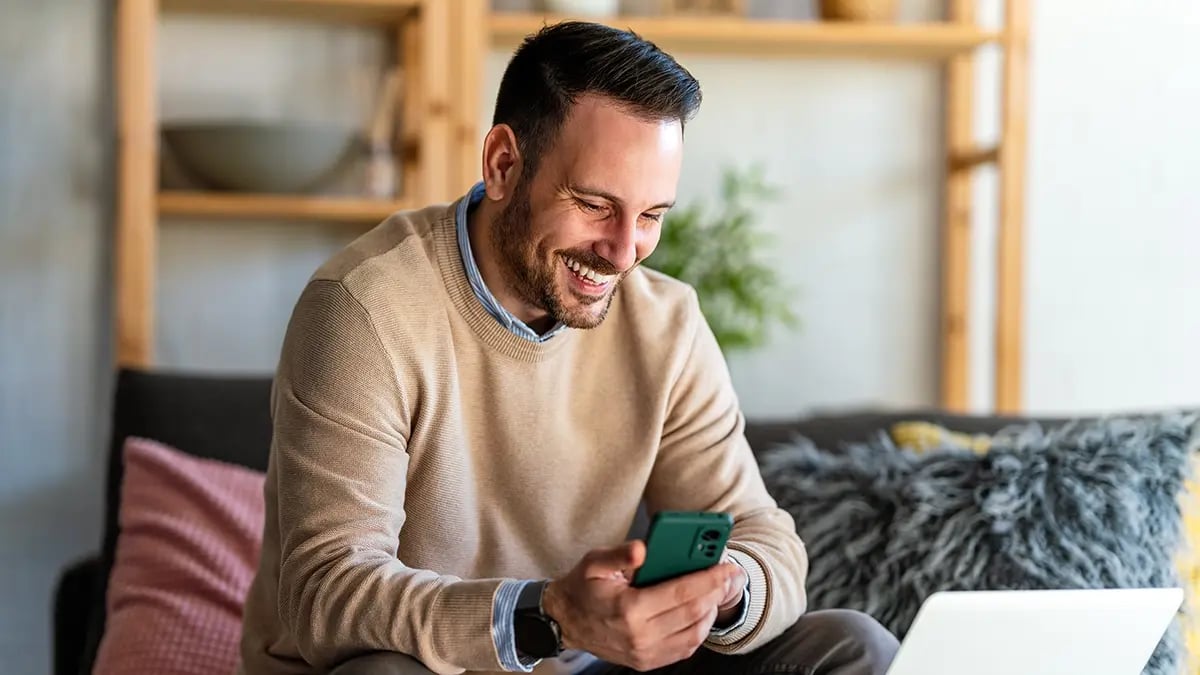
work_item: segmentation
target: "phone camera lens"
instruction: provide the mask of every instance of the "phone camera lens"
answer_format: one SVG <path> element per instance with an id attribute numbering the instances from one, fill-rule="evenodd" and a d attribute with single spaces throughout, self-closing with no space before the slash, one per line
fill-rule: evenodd
<path id="1" fill-rule="evenodd" d="M 703 531 L 701 536 L 703 540 L 709 541 L 713 541 L 719 538 L 720 534 L 719 531 L 710 529 Z"/>

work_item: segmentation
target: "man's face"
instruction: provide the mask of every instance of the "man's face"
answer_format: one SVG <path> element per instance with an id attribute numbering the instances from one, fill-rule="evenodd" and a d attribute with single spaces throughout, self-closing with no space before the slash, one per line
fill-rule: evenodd
<path id="1" fill-rule="evenodd" d="M 675 199 L 682 158 L 682 127 L 678 121 L 650 121 L 637 117 L 607 99 L 587 95 L 576 102 L 557 138 L 543 155 L 534 176 L 523 175 L 504 211 L 493 222 L 492 237 L 506 281 L 524 303 L 547 312 L 550 318 L 574 328 L 594 328 L 604 319 L 618 284 L 627 273 L 652 253 L 659 239 L 662 218 Z"/>

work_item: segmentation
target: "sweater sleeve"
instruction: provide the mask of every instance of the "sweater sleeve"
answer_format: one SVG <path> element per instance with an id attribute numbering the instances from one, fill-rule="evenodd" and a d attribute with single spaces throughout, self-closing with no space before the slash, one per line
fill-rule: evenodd
<path id="1" fill-rule="evenodd" d="M 662 440 L 647 489 L 647 505 L 652 513 L 662 510 L 724 511 L 733 514 L 734 524 L 727 552 L 748 571 L 750 604 L 745 624 L 726 634 L 709 636 L 705 646 L 722 653 L 746 653 L 764 644 L 791 626 L 806 609 L 805 583 L 808 564 L 805 550 L 789 513 L 779 508 L 766 490 L 752 452 L 744 435 L 744 423 L 724 358 L 692 294 L 690 348 L 670 392 Z"/>
<path id="2" fill-rule="evenodd" d="M 306 661 L 321 669 L 366 651 L 385 650 L 410 654 L 436 673 L 502 669 L 491 634 L 494 599 L 502 580 L 465 580 L 435 571 L 408 567 L 398 556 L 398 536 L 404 523 L 410 400 L 392 356 L 383 347 L 365 309 L 339 282 L 311 281 L 297 304 L 284 341 L 272 402 L 274 433 L 271 460 L 275 466 L 280 556 L 278 599 L 280 616 Z"/>

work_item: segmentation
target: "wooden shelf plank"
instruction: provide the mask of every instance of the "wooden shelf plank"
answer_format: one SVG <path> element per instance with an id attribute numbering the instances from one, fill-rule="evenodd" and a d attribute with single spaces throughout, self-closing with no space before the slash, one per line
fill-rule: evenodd
<path id="1" fill-rule="evenodd" d="M 406 200 L 379 200 L 353 197 L 276 195 L 208 192 L 164 191 L 158 194 L 158 211 L 161 216 L 187 216 L 220 219 L 287 219 L 372 224 L 380 222 L 396 211 L 411 208 Z"/>
<path id="2" fill-rule="evenodd" d="M 894 24 L 863 24 L 808 21 L 779 21 L 716 17 L 630 17 L 607 19 L 610 25 L 629 29 L 666 48 L 752 56 L 855 56 L 899 58 L 943 59 L 972 50 L 982 45 L 1000 41 L 1001 33 L 979 29 L 973 25 L 950 23 Z M 535 32 L 544 25 L 572 18 L 558 15 L 495 12 L 490 16 L 491 42 L 494 47 L 514 48 L 527 35 Z"/>
<path id="3" fill-rule="evenodd" d="M 418 9 L 423 0 L 162 0 L 163 10 L 192 13 L 278 16 L 329 21 L 362 22 L 391 22 L 404 18 Z"/>

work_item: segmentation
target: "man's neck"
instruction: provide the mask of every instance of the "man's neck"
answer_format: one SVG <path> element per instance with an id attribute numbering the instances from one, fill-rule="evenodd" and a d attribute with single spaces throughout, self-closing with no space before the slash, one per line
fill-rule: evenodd
<path id="1" fill-rule="evenodd" d="M 497 250 L 492 239 L 492 220 L 498 216 L 501 206 L 485 197 L 475 208 L 469 211 L 467 225 L 472 255 L 486 286 L 502 307 L 539 334 L 544 334 L 556 324 L 546 311 L 530 305 L 522 300 L 507 284 L 499 263 Z"/>

